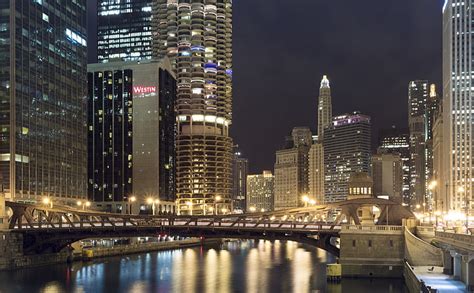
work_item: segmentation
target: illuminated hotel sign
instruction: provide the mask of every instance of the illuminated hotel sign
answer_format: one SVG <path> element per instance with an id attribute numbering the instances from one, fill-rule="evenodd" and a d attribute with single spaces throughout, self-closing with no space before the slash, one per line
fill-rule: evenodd
<path id="1" fill-rule="evenodd" d="M 133 86 L 133 94 L 145 94 L 156 93 L 156 86 Z"/>

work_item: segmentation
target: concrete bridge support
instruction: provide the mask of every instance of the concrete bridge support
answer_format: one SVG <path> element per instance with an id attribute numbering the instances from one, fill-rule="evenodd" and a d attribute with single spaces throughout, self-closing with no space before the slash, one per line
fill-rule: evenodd
<path id="1" fill-rule="evenodd" d="M 443 273 L 448 275 L 452 275 L 453 273 L 453 262 L 454 260 L 450 252 L 448 251 L 443 251 Z"/>
<path id="2" fill-rule="evenodd" d="M 454 260 L 453 261 L 453 275 L 454 279 L 459 280 L 461 280 L 462 274 L 462 255 L 454 251 L 452 251 L 451 254 Z"/>
<path id="3" fill-rule="evenodd" d="M 471 255 L 467 264 L 467 275 L 466 286 L 468 291 L 470 292 L 474 292 L 474 255 Z"/>
<path id="4" fill-rule="evenodd" d="M 6 214 L 5 197 L 6 196 L 2 193 L 4 192 L 0 192 L 0 230 L 7 229 L 8 227 L 8 218 Z"/>

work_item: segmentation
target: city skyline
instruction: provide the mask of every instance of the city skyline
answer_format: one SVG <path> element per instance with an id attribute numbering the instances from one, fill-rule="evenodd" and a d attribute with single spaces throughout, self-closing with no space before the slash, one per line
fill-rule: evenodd
<path id="1" fill-rule="evenodd" d="M 239 1 L 234 3 L 234 111 L 231 135 L 249 160 L 250 172 L 258 173 L 273 166 L 275 151 L 281 147 L 281 138 L 289 133 L 293 127 L 308 126 L 316 134 L 317 117 L 313 114 L 317 106 L 317 93 L 322 75 L 327 74 L 333 87 L 333 111 L 335 115 L 358 110 L 371 116 L 374 134 L 380 129 L 395 125 L 400 128 L 407 127 L 407 98 L 406 86 L 410 80 L 427 79 L 441 87 L 441 18 L 443 0 L 398 1 L 376 8 L 376 1 L 370 0 L 355 2 L 337 1 L 331 4 L 312 1 L 303 1 L 302 5 L 294 6 L 289 3 L 275 3 L 275 7 L 265 14 L 266 5 L 263 0 L 251 1 Z M 285 12 L 294 20 L 283 28 L 278 19 Z M 303 19 L 310 16 L 322 19 L 310 26 L 303 26 Z M 275 86 L 286 80 L 298 84 L 286 90 Z M 344 47 L 348 27 L 350 27 L 353 46 Z M 271 98 L 272 102 L 272 111 L 260 111 Z M 370 24 L 384 18 L 384 26 L 374 27 Z M 377 113 L 381 106 L 392 110 L 385 113 Z M 303 43 L 290 44 L 292 38 L 299 38 Z M 254 139 L 258 133 L 266 133 L 265 138 Z M 373 135 L 372 145 L 375 151 L 377 136 Z M 403 46 L 392 41 L 404 38 Z M 344 17 L 353 12 L 359 16 Z M 287 119 L 274 119 L 285 114 Z M 257 55 L 254 50 L 265 50 Z M 298 54 L 289 54 L 298 48 Z M 93 6 L 95 1 L 91 1 L 89 9 Z M 408 20 L 400 23 L 400 19 Z M 362 67 L 365 72 L 359 72 Z"/>

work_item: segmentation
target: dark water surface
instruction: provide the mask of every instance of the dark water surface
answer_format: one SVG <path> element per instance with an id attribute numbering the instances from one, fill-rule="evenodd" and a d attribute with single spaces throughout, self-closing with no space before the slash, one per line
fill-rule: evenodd
<path id="1" fill-rule="evenodd" d="M 200 292 L 218 293 L 239 292 L 271 293 L 276 292 L 347 292 L 351 293 L 368 292 L 406 292 L 402 280 L 358 279 L 347 279 L 338 284 L 327 284 L 325 276 L 325 264 L 335 260 L 332 256 L 321 250 L 292 242 L 246 241 L 233 241 L 220 246 L 183 249 L 153 253 L 101 259 L 86 263 L 77 262 L 71 265 L 55 265 L 0 273 L 0 292 L 108 292 L 183 292 L 187 293 Z"/>

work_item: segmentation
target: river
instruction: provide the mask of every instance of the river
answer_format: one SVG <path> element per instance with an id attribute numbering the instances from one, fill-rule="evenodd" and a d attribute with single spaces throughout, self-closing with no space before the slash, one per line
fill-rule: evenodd
<path id="1" fill-rule="evenodd" d="M 248 241 L 232 241 L 219 246 L 200 247 L 100 259 L 85 263 L 77 262 L 70 265 L 63 264 L 0 273 L 0 292 L 91 292 L 95 293 L 108 292 L 184 292 L 188 293 L 201 292 L 213 293 L 244 292 L 260 293 L 289 292 L 301 293 L 308 292 L 346 292 L 350 293 L 367 292 L 407 292 L 402 280 L 382 279 L 345 279 L 339 284 L 326 283 L 325 274 L 325 264 L 334 262 L 334 257 L 321 250 L 292 242 Z"/>

